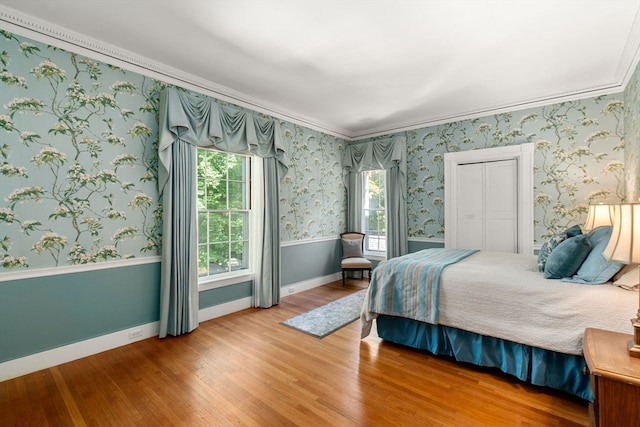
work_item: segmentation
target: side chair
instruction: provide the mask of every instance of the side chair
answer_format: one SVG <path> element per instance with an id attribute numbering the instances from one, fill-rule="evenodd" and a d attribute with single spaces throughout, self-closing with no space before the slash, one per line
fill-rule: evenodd
<path id="1" fill-rule="evenodd" d="M 345 279 L 348 271 L 361 271 L 361 278 L 364 278 L 364 270 L 368 271 L 368 277 L 369 283 L 371 279 L 372 263 L 364 257 L 363 250 L 365 234 L 358 232 L 347 232 L 340 234 L 343 252 L 341 263 L 342 275 L 342 286 L 345 286 Z"/>

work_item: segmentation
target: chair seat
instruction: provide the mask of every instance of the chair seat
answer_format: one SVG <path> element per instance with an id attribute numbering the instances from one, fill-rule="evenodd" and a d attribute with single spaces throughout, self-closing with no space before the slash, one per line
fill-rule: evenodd
<path id="1" fill-rule="evenodd" d="M 373 266 L 371 262 L 365 258 L 355 257 L 349 257 L 351 258 L 346 258 L 341 261 L 341 268 L 360 269 L 369 269 Z"/>

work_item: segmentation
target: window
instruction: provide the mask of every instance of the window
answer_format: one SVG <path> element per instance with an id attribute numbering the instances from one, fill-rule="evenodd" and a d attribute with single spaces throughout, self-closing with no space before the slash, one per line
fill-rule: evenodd
<path id="1" fill-rule="evenodd" d="M 363 215 L 362 222 L 365 235 L 366 233 L 365 248 L 365 252 L 370 253 L 378 253 L 382 255 L 386 255 L 386 223 L 385 200 L 386 188 L 385 190 L 386 174 L 385 170 L 374 170 L 363 173 Z"/>
<path id="2" fill-rule="evenodd" d="M 213 276 L 248 269 L 249 263 L 250 164 L 250 157 L 202 149 L 197 149 L 197 197 L 198 219 L 198 277 Z"/>

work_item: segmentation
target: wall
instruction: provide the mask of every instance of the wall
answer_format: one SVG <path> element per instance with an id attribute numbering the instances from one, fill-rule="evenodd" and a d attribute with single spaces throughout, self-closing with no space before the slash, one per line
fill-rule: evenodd
<path id="1" fill-rule="evenodd" d="M 626 202 L 640 202 L 640 65 L 638 65 L 624 91 L 625 107 L 624 113 L 625 139 L 625 170 L 624 179 Z"/>
<path id="2" fill-rule="evenodd" d="M 624 197 L 623 172 L 624 151 L 623 94 L 618 94 L 555 104 L 543 107 L 455 122 L 403 132 L 407 136 L 408 186 L 408 227 L 409 239 L 444 239 L 444 153 L 511 145 L 531 142 L 535 144 L 534 168 L 535 204 L 535 240 L 539 243 L 541 239 L 570 225 L 583 222 L 586 217 L 589 202 L 609 199 L 620 200 Z"/>
<path id="3" fill-rule="evenodd" d="M 0 363 L 158 321 L 160 232 L 161 214 L 157 186 L 158 98 L 166 83 L 3 31 L 0 79 L 0 126 L 3 130 L 0 150 Z M 282 181 L 280 192 L 283 286 L 331 278 L 340 268 L 336 257 L 337 237 L 344 230 L 345 192 L 341 179 L 340 159 L 344 140 L 280 120 L 281 133 L 290 159 L 288 175 Z M 250 306 L 252 282 L 243 282 L 200 292 L 201 316 L 222 305 L 231 310 Z"/>
<path id="4" fill-rule="evenodd" d="M 4 130 L 0 148 L 0 348 L 0 362 L 10 361 L 59 347 L 90 342 L 92 338 L 155 322 L 158 318 L 159 270 L 158 197 L 156 189 L 157 93 L 166 83 L 3 32 L 3 49 L 0 76 L 0 125 Z M 634 105 L 626 110 L 624 123 L 634 137 L 634 151 L 627 148 L 628 155 L 638 157 L 638 71 L 625 93 L 577 101 L 407 131 L 409 172 L 409 233 L 411 251 L 438 245 L 443 237 L 443 156 L 445 152 L 531 142 L 536 143 L 536 238 L 583 219 L 588 200 L 622 197 L 624 192 L 622 99 Z M 346 141 L 281 120 L 281 130 L 290 159 L 289 172 L 281 184 L 282 286 L 286 287 L 330 276 L 338 271 L 336 236 L 345 229 L 345 191 L 342 184 L 340 162 Z M 244 304 L 251 294 L 251 281 L 201 292 L 200 307 L 204 311 L 224 304 Z"/>

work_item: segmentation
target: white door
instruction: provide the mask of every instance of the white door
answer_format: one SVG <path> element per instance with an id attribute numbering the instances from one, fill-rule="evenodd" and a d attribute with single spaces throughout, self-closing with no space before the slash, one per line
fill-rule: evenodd
<path id="1" fill-rule="evenodd" d="M 461 164 L 456 168 L 457 196 L 457 232 L 455 246 L 461 248 L 514 253 L 518 251 L 518 163 L 515 159 L 504 160 L 479 163 Z"/>
<path id="2" fill-rule="evenodd" d="M 533 254 L 533 161 L 534 147 L 532 143 L 518 145 L 444 153 L 445 248 L 475 248 L 493 251 L 503 251 L 529 254 Z"/>

